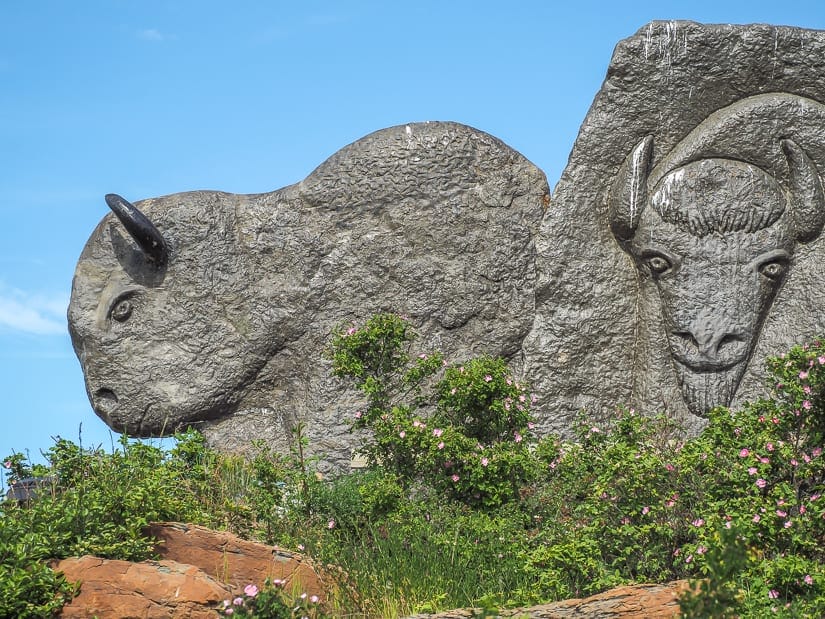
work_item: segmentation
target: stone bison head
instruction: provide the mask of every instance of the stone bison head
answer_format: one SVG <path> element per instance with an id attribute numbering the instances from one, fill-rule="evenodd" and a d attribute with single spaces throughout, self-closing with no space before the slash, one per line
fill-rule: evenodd
<path id="1" fill-rule="evenodd" d="M 248 283 L 260 277 L 253 262 L 243 256 L 239 220 L 250 198 L 214 192 L 193 192 L 144 201 L 135 206 L 116 195 L 105 196 L 113 213 L 103 219 L 90 238 L 77 265 L 68 315 L 70 334 L 84 370 L 87 390 L 93 409 L 113 429 L 135 435 L 170 432 L 194 420 L 212 419 L 234 409 L 269 358 L 291 334 L 290 319 L 286 314 L 297 309 L 296 291 L 285 277 L 277 299 L 266 299 L 264 294 L 248 294 Z"/>
<path id="2" fill-rule="evenodd" d="M 714 406 L 730 404 L 745 370 L 767 314 L 792 265 L 795 245 L 816 239 L 825 223 L 825 200 L 818 172 L 802 148 L 791 139 L 779 140 L 789 173 L 786 186 L 758 166 L 733 158 L 713 157 L 694 159 L 663 172 L 652 184 L 649 176 L 653 137 L 649 136 L 640 141 L 626 159 L 611 190 L 609 210 L 610 228 L 624 250 L 631 255 L 641 278 L 655 282 L 668 346 L 685 402 L 693 414 L 703 416 Z"/>

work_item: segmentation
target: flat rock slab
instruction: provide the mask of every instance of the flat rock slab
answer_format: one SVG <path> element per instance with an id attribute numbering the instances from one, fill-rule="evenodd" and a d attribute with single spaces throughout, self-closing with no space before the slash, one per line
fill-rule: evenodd
<path id="1" fill-rule="evenodd" d="M 689 588 L 687 581 L 676 581 L 663 585 L 635 585 L 619 587 L 596 595 L 581 599 L 574 599 L 532 607 L 506 610 L 499 613 L 497 617 L 514 617 L 536 619 L 566 619 L 570 618 L 587 619 L 668 619 L 679 616 L 678 597 Z M 443 613 L 414 615 L 408 619 L 460 619 L 478 616 L 481 609 L 463 609 Z"/>
<path id="2" fill-rule="evenodd" d="M 305 592 L 310 596 L 315 595 L 322 600 L 328 600 L 331 589 L 336 584 L 332 577 L 312 565 L 305 556 L 261 543 L 245 540 L 231 533 L 214 531 L 197 525 L 177 523 L 154 523 L 148 527 L 147 533 L 159 541 L 155 551 L 164 559 L 195 566 L 217 581 L 228 586 L 235 592 L 240 592 L 248 583 L 262 587 L 266 579 L 286 581 L 286 590 Z"/>
<path id="3" fill-rule="evenodd" d="M 60 616 L 64 619 L 86 619 L 97 616 L 124 619 L 214 619 L 217 609 L 231 594 L 230 588 L 215 580 L 196 567 L 168 560 L 135 563 L 126 561 L 103 559 L 91 556 L 85 556 L 78 558 L 68 558 L 60 561 L 53 567 L 57 571 L 62 572 L 68 581 L 81 581 L 80 594 L 64 607 Z"/>

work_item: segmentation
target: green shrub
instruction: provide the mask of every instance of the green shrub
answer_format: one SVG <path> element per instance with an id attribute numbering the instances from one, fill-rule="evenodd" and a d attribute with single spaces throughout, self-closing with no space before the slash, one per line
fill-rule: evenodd
<path id="1" fill-rule="evenodd" d="M 374 466 L 378 464 L 396 473 L 401 480 L 421 482 L 446 496 L 469 504 L 493 508 L 518 498 L 520 491 L 535 479 L 542 462 L 536 458 L 547 450 L 536 451 L 530 407 L 536 397 L 514 379 L 504 360 L 485 356 L 448 367 L 441 353 L 421 353 L 413 360 L 409 348 L 417 335 L 403 318 L 390 314 L 380 314 L 368 320 L 363 327 L 342 329 L 333 337 L 331 353 L 334 375 L 350 380 L 367 398 L 366 410 L 357 412 L 353 427 L 372 431 L 363 451 Z"/>

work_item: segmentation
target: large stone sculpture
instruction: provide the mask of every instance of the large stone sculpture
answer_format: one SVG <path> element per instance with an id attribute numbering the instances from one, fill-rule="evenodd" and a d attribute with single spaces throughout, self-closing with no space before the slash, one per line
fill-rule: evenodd
<path id="1" fill-rule="evenodd" d="M 591 418 L 610 414 L 617 402 L 647 413 L 665 412 L 690 432 L 699 431 L 710 406 L 736 404 L 764 393 L 763 359 L 824 331 L 825 303 L 820 295 L 825 274 L 820 235 L 824 216 L 820 174 L 825 170 L 825 92 L 825 32 L 761 25 L 704 25 L 688 22 L 653 22 L 617 45 L 604 83 L 586 117 L 539 234 L 536 322 L 524 345 L 526 372 L 546 402 L 541 419 L 542 429 L 566 432 L 581 409 Z"/>
<path id="2" fill-rule="evenodd" d="M 237 450 L 256 437 L 284 449 L 292 426 L 303 421 L 313 450 L 342 465 L 354 445 L 347 422 L 359 403 L 332 380 L 320 354 L 334 327 L 384 309 L 406 314 L 423 335 L 422 347 L 438 346 L 454 359 L 484 352 L 509 357 L 541 396 L 538 429 L 568 434 L 580 410 L 593 420 L 626 403 L 645 413 L 666 412 L 688 432 L 698 432 L 710 407 L 741 402 L 764 392 L 762 359 L 825 330 L 825 256 L 820 235 L 825 219 L 822 179 L 825 157 L 825 32 L 766 26 L 708 26 L 687 22 L 654 22 L 618 44 L 604 84 L 586 118 L 551 203 L 544 175 L 520 155 L 487 134 L 453 123 L 414 124 L 379 131 L 339 151 L 301 183 L 271 193 L 247 196 L 199 191 L 143 201 L 133 207 L 115 195 L 107 198 L 115 213 L 102 220 L 80 257 L 68 316 L 94 410 L 115 429 L 145 436 L 197 424 L 216 444 Z"/>
<path id="3" fill-rule="evenodd" d="M 328 455 L 332 464 L 348 461 L 353 440 L 347 427 L 358 405 L 331 376 L 322 355 L 333 329 L 383 310 L 406 314 L 422 335 L 422 346 L 439 348 L 460 359 L 484 353 L 515 356 L 533 321 L 535 272 L 533 240 L 550 193 L 543 174 L 519 154 L 487 134 L 455 123 L 421 123 L 381 130 L 339 151 L 299 184 L 259 196 L 200 191 L 145 200 L 132 206 L 118 196 L 106 197 L 114 212 L 105 217 L 89 239 L 77 265 L 69 311 L 70 332 L 85 375 L 87 390 L 95 411 L 110 427 L 139 437 L 167 433 L 188 425 L 198 426 L 219 446 L 239 450 L 258 438 L 285 450 L 296 422 L 303 422 L 312 450 Z"/>

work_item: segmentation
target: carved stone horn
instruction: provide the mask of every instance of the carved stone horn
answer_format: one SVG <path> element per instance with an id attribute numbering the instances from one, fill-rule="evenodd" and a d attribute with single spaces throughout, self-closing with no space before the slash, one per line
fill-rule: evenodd
<path id="1" fill-rule="evenodd" d="M 105 194 L 105 200 L 107 204 L 141 248 L 149 261 L 159 268 L 166 264 L 169 252 L 168 247 L 162 235 L 159 231 L 145 215 L 132 204 L 117 194 Z"/>
<path id="2" fill-rule="evenodd" d="M 794 233 L 797 241 L 803 243 L 811 241 L 818 237 L 825 223 L 825 196 L 819 174 L 815 166 L 802 148 L 790 139 L 782 139 L 780 145 L 788 161 L 790 176 L 790 198 L 789 209 Z"/>
<path id="3" fill-rule="evenodd" d="M 645 205 L 647 189 L 647 181 L 652 151 L 653 135 L 648 135 L 639 142 L 627 157 L 621 167 L 611 188 L 609 199 L 609 219 L 611 230 L 616 238 L 621 244 L 633 238 L 640 217 Z"/>

